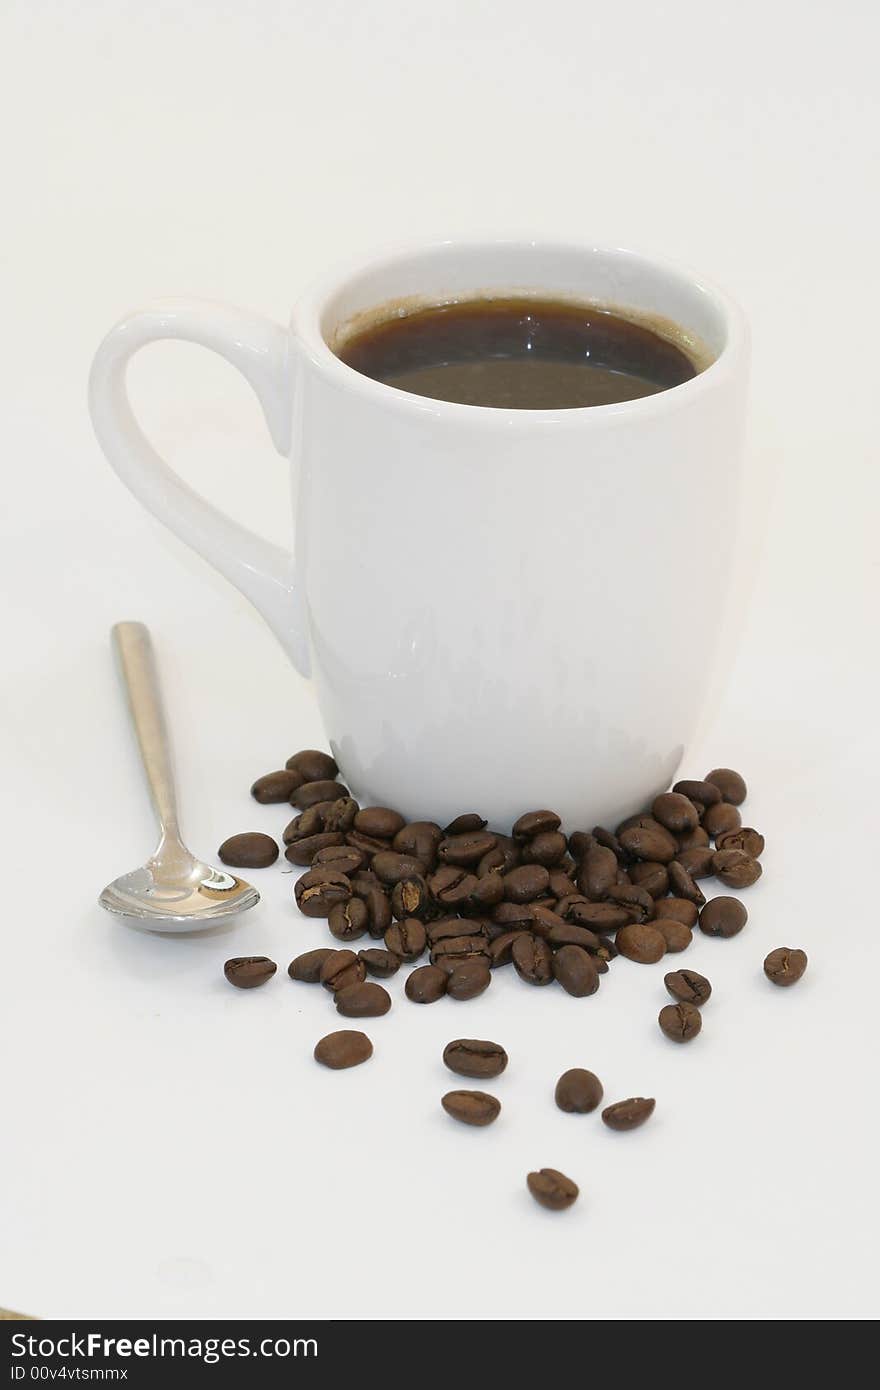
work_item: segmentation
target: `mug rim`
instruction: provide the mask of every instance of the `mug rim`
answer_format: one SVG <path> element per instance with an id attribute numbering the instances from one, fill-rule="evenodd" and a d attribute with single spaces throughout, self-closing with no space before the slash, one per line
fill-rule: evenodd
<path id="1" fill-rule="evenodd" d="M 572 426 L 658 416 L 686 406 L 731 375 L 748 349 L 749 333 L 746 317 L 738 303 L 710 279 L 675 261 L 618 244 L 548 238 L 489 235 L 485 237 L 450 238 L 394 243 L 371 253 L 340 261 L 307 287 L 292 310 L 290 325 L 314 367 L 340 386 L 380 405 L 395 406 L 408 413 L 476 425 L 519 427 L 533 423 Z M 688 283 L 707 298 L 724 323 L 725 341 L 714 360 L 685 382 L 633 400 L 594 405 L 544 409 L 496 407 L 455 402 L 418 395 L 370 377 L 343 361 L 328 343 L 320 324 L 330 298 L 354 278 L 380 274 L 406 258 L 457 250 L 473 252 L 493 249 L 552 252 L 630 258 L 659 273 Z"/>

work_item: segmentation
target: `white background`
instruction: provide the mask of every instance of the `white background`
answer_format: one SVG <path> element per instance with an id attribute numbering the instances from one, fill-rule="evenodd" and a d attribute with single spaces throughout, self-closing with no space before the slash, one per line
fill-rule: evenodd
<path id="1" fill-rule="evenodd" d="M 865 2 L 651 3 L 307 0 L 65 4 L 7 0 L 1 27 L 2 229 L 3 706 L 0 1303 L 43 1316 L 292 1316 L 647 1319 L 864 1318 L 876 1314 L 878 930 L 876 888 L 877 8 Z M 292 877 L 278 868 L 255 875 L 265 902 L 226 934 L 192 940 L 156 939 L 121 927 L 93 904 L 104 881 L 146 856 L 153 827 L 107 646 L 112 621 L 137 616 L 153 626 L 174 731 L 186 837 L 205 856 L 239 828 L 281 829 L 284 808 L 257 808 L 247 795 L 253 777 L 323 738 L 312 698 L 248 605 L 145 515 L 112 476 L 89 432 L 84 387 L 91 354 L 105 329 L 129 307 L 173 293 L 232 300 L 283 320 L 302 285 L 337 259 L 388 241 L 491 229 L 631 243 L 700 267 L 743 302 L 755 334 L 750 456 L 753 514 L 765 536 L 746 633 L 723 704 L 682 771 L 696 777 L 720 762 L 742 768 L 753 789 L 745 817 L 768 835 L 764 880 L 749 894 L 750 925 L 731 943 L 700 939 L 682 960 L 715 982 L 702 1036 L 688 1048 L 671 1047 L 656 1030 L 663 972 L 618 962 L 589 1001 L 525 987 L 507 970 L 479 1003 L 416 1008 L 403 999 L 371 1027 L 376 1055 L 363 1069 L 331 1075 L 311 1063 L 311 1046 L 336 1020 L 329 997 L 286 979 L 289 958 L 329 938 L 291 906 Z M 210 355 L 179 345 L 149 349 L 132 369 L 134 396 L 153 437 L 192 482 L 276 541 L 289 538 L 286 478 L 245 384 Z M 440 1112 L 442 1045 L 459 1035 L 498 1038 L 511 1052 L 500 1121 L 485 1133 L 456 1126 Z M 551 1100 L 556 1075 L 572 1064 L 596 1069 L 610 1099 L 655 1094 L 657 1114 L 642 1132 L 615 1137 L 594 1117 L 562 1116 Z M 524 1192 L 526 1171 L 556 1165 L 581 1183 L 581 1201 L 562 1217 L 541 1212 Z M 269 987 L 244 995 L 222 980 L 227 955 L 266 951 L 281 967 Z M 760 973 L 764 953 L 780 943 L 805 947 L 811 969 L 794 991 L 773 990 Z M 670 660 L 700 662 L 685 595 L 669 626 Z M 669 507 L 668 545 L 686 545 Z"/>

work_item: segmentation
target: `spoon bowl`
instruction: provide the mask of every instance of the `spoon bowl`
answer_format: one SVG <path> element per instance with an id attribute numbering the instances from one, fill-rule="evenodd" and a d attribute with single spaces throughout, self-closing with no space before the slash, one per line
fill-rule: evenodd
<path id="1" fill-rule="evenodd" d="M 213 927 L 219 920 L 244 911 L 259 902 L 259 892 L 242 879 L 193 859 L 189 875 L 170 878 L 157 872 L 155 863 L 151 862 L 119 877 L 105 887 L 99 898 L 100 905 L 113 914 L 136 920 L 148 929 L 163 932 L 189 932 Z"/>

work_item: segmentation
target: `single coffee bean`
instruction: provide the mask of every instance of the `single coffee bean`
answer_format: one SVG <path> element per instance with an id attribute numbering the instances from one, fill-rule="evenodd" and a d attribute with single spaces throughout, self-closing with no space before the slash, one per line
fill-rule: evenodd
<path id="1" fill-rule="evenodd" d="M 428 943 L 432 946 L 443 940 L 458 937 L 464 934 L 479 935 L 488 938 L 487 925 L 477 920 L 465 921 L 458 917 L 441 917 L 425 924 Z"/>
<path id="2" fill-rule="evenodd" d="M 655 904 L 655 916 L 679 921 L 684 925 L 692 928 L 696 926 L 698 918 L 698 909 L 694 903 L 686 899 L 673 897 L 668 898 L 662 897 Z"/>
<path id="3" fill-rule="evenodd" d="M 522 854 L 524 864 L 539 864 L 551 869 L 566 855 L 567 843 L 565 836 L 557 831 L 548 831 L 540 833 L 524 843 Z"/>
<path id="4" fill-rule="evenodd" d="M 707 902 L 705 896 L 691 875 L 680 861 L 674 860 L 668 866 L 670 886 L 675 896 L 691 901 L 699 908 Z M 713 854 L 713 866 L 715 857 Z"/>
<path id="5" fill-rule="evenodd" d="M 369 913 L 365 903 L 355 896 L 346 902 L 337 903 L 331 908 L 328 918 L 328 924 L 331 934 L 339 940 L 348 941 L 357 939 L 364 935 L 369 926 Z"/>
<path id="6" fill-rule="evenodd" d="M 316 750 L 303 750 L 289 757 L 285 765 L 288 770 L 294 770 L 299 773 L 305 782 L 311 782 L 334 779 L 337 775 L 339 770 L 336 762 L 330 755 Z"/>
<path id="7" fill-rule="evenodd" d="M 443 836 L 454 836 L 483 830 L 487 824 L 487 820 L 476 813 L 465 813 L 456 817 L 444 828 Z"/>
<path id="8" fill-rule="evenodd" d="M 710 836 L 701 824 L 694 829 L 675 836 L 678 847 L 679 857 L 682 851 L 700 848 L 704 848 L 710 845 Z"/>
<path id="9" fill-rule="evenodd" d="M 702 1018 L 698 1008 L 686 1002 L 665 1005 L 660 1011 L 658 1018 L 659 1025 L 664 1035 L 674 1042 L 683 1043 L 691 1040 L 700 1033 L 702 1025 Z"/>
<path id="10" fill-rule="evenodd" d="M 698 802 L 707 807 L 721 800 L 721 789 L 713 783 L 708 781 L 683 780 L 674 784 L 672 791 L 685 796 L 692 802 Z"/>
<path id="11" fill-rule="evenodd" d="M 529 903 L 531 918 L 530 931 L 548 941 L 554 929 L 563 929 L 574 924 L 568 924 L 554 911 L 540 902 Z"/>
<path id="12" fill-rule="evenodd" d="M 702 819 L 703 827 L 711 837 L 715 838 L 722 834 L 740 827 L 741 823 L 741 817 L 739 811 L 734 806 L 722 801 L 706 809 Z"/>
<path id="13" fill-rule="evenodd" d="M 636 828 L 659 830 L 663 829 L 659 822 L 651 815 L 650 810 L 632 815 L 623 820 L 615 829 L 615 835 L 619 838 L 625 830 Z"/>
<path id="14" fill-rule="evenodd" d="M 247 868 L 258 868 L 267 867 L 277 860 L 279 853 L 278 845 L 270 836 L 257 832 L 245 832 L 230 837 L 222 843 L 218 851 L 219 857 L 223 863 L 229 866 Z"/>
<path id="15" fill-rule="evenodd" d="M 590 832 L 582 831 L 574 831 L 569 834 L 568 843 L 569 851 L 576 864 L 580 865 L 587 852 L 599 843 Z"/>
<path id="16" fill-rule="evenodd" d="M 654 1098 L 633 1097 L 610 1105 L 602 1113 L 602 1120 L 611 1129 L 620 1132 L 630 1131 L 642 1125 L 651 1115 L 656 1107 Z"/>
<path id="17" fill-rule="evenodd" d="M 743 852 L 755 859 L 759 858 L 766 844 L 763 835 L 751 827 L 740 827 L 729 831 L 721 832 L 716 838 L 716 850 L 722 850 L 735 849 Z"/>
<path id="18" fill-rule="evenodd" d="M 352 830 L 354 821 L 358 810 L 358 804 L 351 796 L 340 798 L 332 802 L 323 813 L 323 821 L 325 832 L 337 831 L 345 833 Z"/>
<path id="19" fill-rule="evenodd" d="M 621 865 L 628 865 L 631 861 L 631 857 L 621 844 L 617 837 L 614 833 L 602 826 L 595 826 L 592 832 L 593 838 L 599 846 L 610 849 L 615 855 Z"/>
<path id="20" fill-rule="evenodd" d="M 403 961 L 413 961 L 423 954 L 427 944 L 427 938 L 424 925 L 420 920 L 413 918 L 406 918 L 391 924 L 384 934 L 385 947 Z"/>
<path id="21" fill-rule="evenodd" d="M 606 901 L 605 903 L 575 903 L 566 910 L 565 917 L 568 921 L 597 932 L 604 931 L 614 931 L 630 923 L 632 919 L 629 908 Z"/>
<path id="22" fill-rule="evenodd" d="M 738 807 L 747 797 L 747 786 L 741 775 L 731 769 L 720 768 L 714 770 L 707 774 L 705 780 L 719 789 L 723 801 Z"/>
<path id="23" fill-rule="evenodd" d="M 573 1181 L 557 1170 L 548 1168 L 527 1174 L 527 1183 L 530 1193 L 541 1206 L 552 1211 L 559 1211 L 569 1208 L 579 1196 L 579 1189 Z"/>
<path id="24" fill-rule="evenodd" d="M 392 846 L 395 852 L 417 859 L 422 866 L 422 872 L 427 873 L 436 865 L 436 848 L 443 835 L 439 825 L 433 822 L 420 821 L 408 823 L 394 836 Z"/>
<path id="25" fill-rule="evenodd" d="M 466 915 L 481 915 L 502 901 L 504 892 L 503 877 L 500 872 L 493 872 L 481 878 L 477 878 L 469 894 L 459 904 L 459 911 Z"/>
<path id="26" fill-rule="evenodd" d="M 627 925 L 618 932 L 615 943 L 620 954 L 637 963 L 651 964 L 660 960 L 667 950 L 664 935 L 651 924 L 637 924 Z"/>
<path id="27" fill-rule="evenodd" d="M 650 924 L 653 928 L 660 932 L 664 939 L 667 953 L 676 953 L 685 950 L 691 943 L 693 938 L 691 929 L 673 919 L 658 919 L 654 918 Z"/>
<path id="28" fill-rule="evenodd" d="M 310 837 L 324 832 L 324 813 L 334 802 L 328 802 L 319 803 L 298 814 L 287 826 L 284 833 L 288 843 Z"/>
<path id="29" fill-rule="evenodd" d="M 496 836 L 496 846 L 482 858 L 477 867 L 477 875 L 481 878 L 495 872 L 503 874 L 520 865 L 522 861 L 520 847 L 506 837 Z"/>
<path id="30" fill-rule="evenodd" d="M 597 951 L 601 945 L 601 938 L 589 928 L 582 927 L 574 923 L 564 921 L 551 927 L 545 938 L 553 947 L 560 947 L 568 945 L 579 947 L 587 951 Z"/>
<path id="31" fill-rule="evenodd" d="M 327 865 L 345 874 L 351 879 L 356 872 L 367 864 L 366 857 L 361 850 L 342 844 L 330 845 L 319 850 L 315 855 L 312 862 L 313 867 Z"/>
<path id="32" fill-rule="evenodd" d="M 369 916 L 368 932 L 376 940 L 383 938 L 392 921 L 391 905 L 388 896 L 380 885 L 363 882 L 356 887 L 356 894 L 366 905 Z"/>
<path id="33" fill-rule="evenodd" d="M 557 981 L 568 994 L 576 998 L 586 997 L 595 993 L 599 986 L 599 975 L 595 963 L 582 947 L 575 945 L 564 945 L 552 956 L 552 971 Z"/>
<path id="34" fill-rule="evenodd" d="M 568 896 L 572 893 L 574 885 L 569 876 L 557 866 L 550 869 L 549 893 L 555 895 L 557 899 Z"/>
<path id="35" fill-rule="evenodd" d="M 266 956 L 252 956 L 228 959 L 224 965 L 224 974 L 229 982 L 239 988 L 246 989 L 262 985 L 276 973 L 277 965 Z"/>
<path id="36" fill-rule="evenodd" d="M 371 1041 L 364 1033 L 354 1030 L 341 1030 L 327 1035 L 316 1044 L 314 1051 L 315 1060 L 331 1069 L 345 1069 L 365 1062 L 372 1055 L 373 1049 Z"/>
<path id="37" fill-rule="evenodd" d="M 334 999 L 338 1012 L 344 1016 L 354 1018 L 383 1016 L 391 1009 L 391 997 L 383 987 L 372 982 L 367 981 L 348 986 L 336 993 Z"/>
<path id="38" fill-rule="evenodd" d="M 539 898 L 546 893 L 549 886 L 549 874 L 546 868 L 537 864 L 525 864 L 508 872 L 503 877 L 504 896 L 507 901 L 518 903 L 527 903 Z"/>
<path id="39" fill-rule="evenodd" d="M 372 870 L 381 881 L 388 887 L 394 887 L 400 880 L 422 873 L 422 864 L 418 859 L 391 851 L 384 851 L 374 855 L 371 865 Z"/>
<path id="40" fill-rule="evenodd" d="M 282 833 L 283 844 L 288 845 L 299 837 L 299 824 L 304 813 L 300 813 L 287 824 Z"/>
<path id="41" fill-rule="evenodd" d="M 722 849 L 715 852 L 713 859 L 713 868 L 716 875 L 728 887 L 742 889 L 753 885 L 762 874 L 762 867 L 759 861 L 740 849 Z"/>
<path id="42" fill-rule="evenodd" d="M 490 968 L 500 967 L 512 963 L 512 946 L 519 933 L 512 931 L 502 933 L 502 934 L 490 942 L 489 951 L 489 958 Z"/>
<path id="43" fill-rule="evenodd" d="M 410 973 L 405 984 L 405 994 L 413 1003 L 428 1004 L 435 1002 L 446 994 L 448 978 L 444 971 L 435 965 L 426 965 L 417 968 Z"/>
<path id="44" fill-rule="evenodd" d="M 314 984 L 320 982 L 320 973 L 326 959 L 336 953 L 332 948 L 317 948 L 304 953 L 293 959 L 288 968 L 288 973 L 291 979 L 301 982 Z"/>
<path id="45" fill-rule="evenodd" d="M 360 869 L 351 877 L 352 889 L 355 895 L 365 899 L 369 890 L 378 888 L 384 893 L 384 888 L 380 881 L 368 866 Z"/>
<path id="46" fill-rule="evenodd" d="M 679 849 L 673 864 L 679 864 L 693 880 L 704 879 L 713 875 L 713 862 L 714 852 L 710 845 L 686 849 Z M 678 896 L 688 896 L 679 892 Z M 670 886 L 675 887 L 674 883 Z"/>
<path id="47" fill-rule="evenodd" d="M 473 1078 L 484 1079 L 498 1077 L 508 1066 L 508 1055 L 503 1047 L 493 1041 L 473 1039 L 457 1039 L 447 1044 L 443 1053 L 443 1061 L 448 1068 L 457 1074 Z"/>
<path id="48" fill-rule="evenodd" d="M 319 981 L 329 991 L 334 994 L 352 985 L 362 983 L 366 976 L 366 968 L 353 951 L 347 949 L 333 950 L 320 968 Z"/>
<path id="49" fill-rule="evenodd" d="M 600 944 L 595 953 L 596 956 L 607 962 L 616 958 L 619 953 L 612 939 L 609 937 L 599 935 Z"/>
<path id="50" fill-rule="evenodd" d="M 386 949 L 372 948 L 367 948 L 358 951 L 358 958 L 364 965 L 368 974 L 380 979 L 390 978 L 399 970 L 401 962 L 399 957 Z"/>
<path id="51" fill-rule="evenodd" d="M 327 917 L 334 904 L 346 902 L 352 895 L 352 884 L 345 874 L 326 866 L 312 868 L 298 879 L 294 889 L 295 898 L 300 911 L 305 915 L 311 917 Z"/>
<path id="52" fill-rule="evenodd" d="M 558 1107 L 566 1113 L 590 1113 L 598 1107 L 603 1097 L 603 1087 L 598 1077 L 591 1071 L 579 1068 L 572 1068 L 561 1075 L 555 1089 L 555 1100 Z"/>
<path id="53" fill-rule="evenodd" d="M 457 910 L 466 904 L 476 889 L 479 882 L 475 875 L 458 866 L 443 865 L 428 879 L 428 886 L 434 898 L 439 905 L 450 910 Z"/>
<path id="54" fill-rule="evenodd" d="M 501 1103 L 494 1097 L 481 1091 L 458 1090 L 446 1093 L 440 1100 L 445 1111 L 456 1120 L 472 1126 L 483 1127 L 492 1123 L 501 1111 Z"/>
<path id="55" fill-rule="evenodd" d="M 463 867 L 472 867 L 478 864 L 488 852 L 495 847 L 495 835 L 484 831 L 476 831 L 445 836 L 437 846 L 437 857 L 440 863 L 451 864 Z"/>
<path id="56" fill-rule="evenodd" d="M 382 807 L 367 807 L 359 810 L 354 819 L 354 829 L 370 837 L 390 841 L 403 828 L 406 823 L 403 817 L 393 809 Z"/>
<path id="57" fill-rule="evenodd" d="M 635 826 L 625 830 L 619 836 L 620 843 L 627 852 L 640 859 L 654 862 L 667 863 L 673 859 L 677 851 L 676 842 L 668 830 L 658 824 L 656 828 Z"/>
<path id="58" fill-rule="evenodd" d="M 806 953 L 799 948 L 781 947 L 770 952 L 764 962 L 764 973 L 771 982 L 778 986 L 787 987 L 799 981 L 807 968 L 808 960 Z"/>
<path id="59" fill-rule="evenodd" d="M 487 967 L 491 959 L 488 940 L 481 934 L 465 935 L 439 940 L 431 949 L 431 964 L 476 958 L 482 958 Z M 463 922 L 462 927 L 468 925 Z"/>
<path id="60" fill-rule="evenodd" d="M 294 770 L 280 770 L 263 775 L 255 781 L 251 788 L 251 795 L 262 804 L 275 804 L 289 802 L 290 797 L 304 782 L 302 775 Z"/>
<path id="61" fill-rule="evenodd" d="M 697 972 L 686 970 L 680 970 L 666 974 L 664 978 L 664 983 L 668 991 L 676 1000 L 696 1006 L 700 1006 L 706 1003 L 712 992 L 712 987 L 708 979 Z"/>
<path id="62" fill-rule="evenodd" d="M 459 1001 L 465 1001 L 476 997 L 484 992 L 491 982 L 488 959 L 469 959 L 456 963 L 447 977 L 447 995 Z"/>
<path id="63" fill-rule="evenodd" d="M 531 929 L 533 918 L 533 905 L 528 903 L 521 904 L 517 903 L 502 902 L 493 908 L 491 914 L 491 919 L 494 924 L 505 930 L 522 930 Z"/>
<path id="64" fill-rule="evenodd" d="M 544 832 L 553 832 L 558 831 L 561 825 L 561 818 L 555 813 L 548 810 L 540 810 L 524 813 L 514 824 L 512 830 L 513 839 L 527 841 Z"/>
<path id="65" fill-rule="evenodd" d="M 640 861 L 632 865 L 629 871 L 631 882 L 646 891 L 655 899 L 663 896 L 669 891 L 669 877 L 666 865 L 649 861 Z"/>
<path id="66" fill-rule="evenodd" d="M 728 938 L 738 934 L 748 920 L 747 910 L 740 900 L 727 896 L 718 896 L 708 901 L 701 910 L 699 916 L 700 929 L 707 935 Z"/>
<path id="67" fill-rule="evenodd" d="M 577 874 L 577 884 L 580 892 L 590 900 L 597 901 L 603 899 L 610 888 L 616 883 L 619 866 L 618 860 L 613 851 L 600 845 L 594 845 L 586 850 Z"/>
<path id="68" fill-rule="evenodd" d="M 328 848 L 345 847 L 343 834 L 339 832 L 324 832 L 314 835 L 296 839 L 288 845 L 285 851 L 285 858 L 290 862 L 298 866 L 307 867 L 313 865 L 319 853 Z M 340 867 L 341 873 L 346 871 Z"/>
<path id="69" fill-rule="evenodd" d="M 625 908 L 629 916 L 630 923 L 636 923 L 643 922 L 654 915 L 655 903 L 651 895 L 641 888 L 630 884 L 616 884 L 608 890 L 607 897 L 611 902 Z"/>
<path id="70" fill-rule="evenodd" d="M 519 977 L 526 982 L 535 985 L 547 985 L 553 980 L 553 953 L 545 941 L 529 932 L 521 932 L 513 945 L 511 951 L 513 963 Z"/>
<path id="71" fill-rule="evenodd" d="M 652 804 L 652 813 L 656 820 L 674 835 L 693 829 L 699 825 L 699 815 L 690 799 L 680 793 L 668 792 L 659 795 Z"/>
<path id="72" fill-rule="evenodd" d="M 349 797 L 348 789 L 340 783 L 330 780 L 321 780 L 312 782 L 306 782 L 293 793 L 290 799 L 290 803 L 300 809 L 305 810 L 319 802 L 336 800 Z"/>
<path id="73" fill-rule="evenodd" d="M 345 833 L 345 840 L 346 844 L 363 852 L 371 862 L 374 855 L 390 851 L 390 846 L 388 841 L 370 837 L 354 828 Z"/>
<path id="74" fill-rule="evenodd" d="M 399 920 L 410 918 L 417 918 L 423 920 L 429 916 L 434 907 L 433 898 L 426 881 L 417 873 L 397 881 L 391 893 L 391 906 L 393 915 Z"/>

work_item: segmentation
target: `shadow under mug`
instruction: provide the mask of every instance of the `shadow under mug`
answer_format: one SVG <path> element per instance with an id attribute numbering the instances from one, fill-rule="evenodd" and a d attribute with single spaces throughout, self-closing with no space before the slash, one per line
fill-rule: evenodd
<path id="1" fill-rule="evenodd" d="M 286 328 L 243 311 L 196 302 L 166 302 L 125 318 L 103 340 L 91 368 L 90 403 L 95 432 L 113 469 L 148 509 L 231 580 L 257 606 L 301 674 L 314 680 L 328 739 L 345 781 L 359 800 L 442 823 L 472 809 L 503 830 L 524 810 L 550 806 L 570 829 L 619 821 L 668 786 L 716 688 L 737 536 L 748 359 L 747 331 L 740 311 L 720 291 L 678 268 L 619 248 L 502 240 L 428 245 L 350 266 L 305 294 Z M 639 319 L 672 321 L 704 368 L 684 384 L 631 402 L 565 410 L 505 410 L 426 399 L 363 376 L 334 355 L 339 336 L 382 306 L 432 304 L 481 295 L 524 293 L 594 302 Z M 141 346 L 160 339 L 182 339 L 208 347 L 242 370 L 262 404 L 274 444 L 296 464 L 295 547 L 290 555 L 225 516 L 181 481 L 154 451 L 133 416 L 125 388 L 126 363 Z"/>

